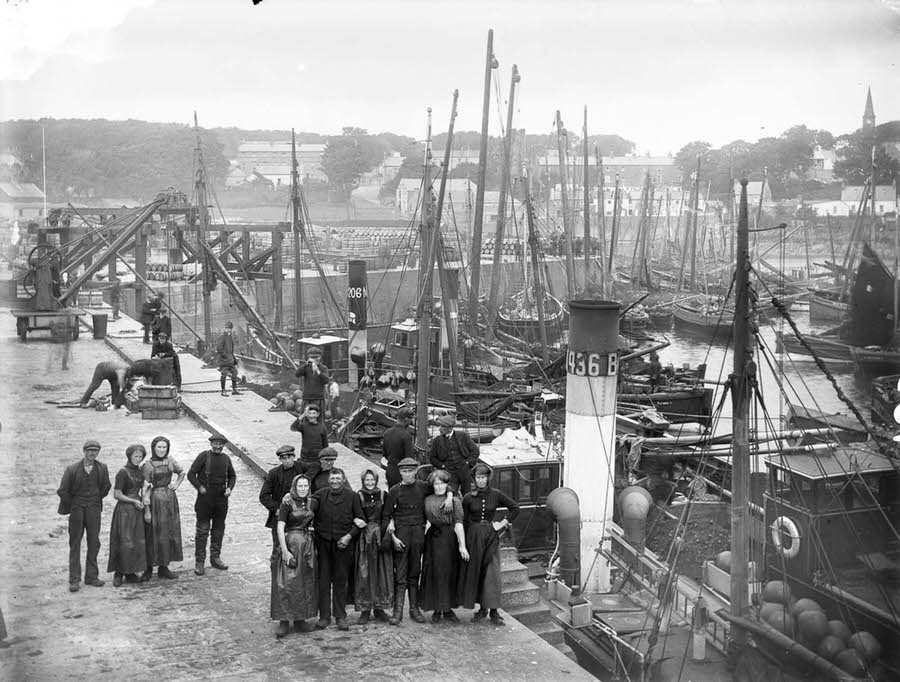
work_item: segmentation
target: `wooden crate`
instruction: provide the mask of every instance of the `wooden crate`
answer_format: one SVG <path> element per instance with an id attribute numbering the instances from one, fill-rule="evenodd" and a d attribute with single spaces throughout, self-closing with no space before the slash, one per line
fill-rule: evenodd
<path id="1" fill-rule="evenodd" d="M 177 419 L 179 415 L 178 409 L 142 409 L 142 420 L 149 420 Z"/>
<path id="2" fill-rule="evenodd" d="M 177 398 L 177 391 L 175 385 L 164 385 L 160 386 L 144 384 L 138 387 L 138 396 L 141 398 Z"/>
<path id="3" fill-rule="evenodd" d="M 141 410 L 176 410 L 178 407 L 180 402 L 178 398 L 156 398 L 140 397 L 139 404 Z"/>

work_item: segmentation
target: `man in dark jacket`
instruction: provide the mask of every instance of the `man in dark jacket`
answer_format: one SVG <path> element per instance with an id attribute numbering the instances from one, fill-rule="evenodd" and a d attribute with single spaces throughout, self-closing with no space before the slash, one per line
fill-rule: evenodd
<path id="1" fill-rule="evenodd" d="M 328 447 L 328 438 L 326 428 L 320 420 L 321 416 L 320 410 L 316 404 L 310 404 L 298 420 L 297 429 L 301 435 L 301 443 L 300 460 L 303 472 L 307 474 L 312 482 L 321 470 L 319 458 L 321 450 Z"/>
<path id="2" fill-rule="evenodd" d="M 407 407 L 403 407 L 398 410 L 396 424 L 385 431 L 382 438 L 382 451 L 384 460 L 382 464 L 386 467 L 386 481 L 389 489 L 402 481 L 398 465 L 401 460 L 409 458 L 414 459 L 414 438 L 408 427 L 412 417 L 412 410 Z"/>
<path id="3" fill-rule="evenodd" d="M 108 381 L 110 386 L 112 404 L 118 409 L 125 403 L 124 394 L 129 376 L 129 364 L 121 361 L 102 361 L 96 365 L 91 382 L 81 399 L 81 406 L 86 406 L 94 393 L 104 381 Z"/>
<path id="4" fill-rule="evenodd" d="M 334 468 L 329 471 L 329 486 L 314 493 L 318 506 L 315 513 L 315 531 L 318 562 L 319 619 L 314 627 L 321 630 L 329 626 L 333 610 L 339 630 L 349 631 L 346 610 L 346 604 L 349 578 L 354 561 L 353 541 L 361 532 L 356 522 L 357 518 L 364 525 L 364 514 L 359 496 L 345 487 L 346 479 L 341 469 Z"/>
<path id="5" fill-rule="evenodd" d="M 102 501 L 109 492 L 111 485 L 107 466 L 96 460 L 100 450 L 99 441 L 88 439 L 83 446 L 83 459 L 71 465 L 65 470 L 57 493 L 60 498 L 58 513 L 69 515 L 68 529 L 69 535 L 69 592 L 79 591 L 82 576 L 80 555 L 82 537 L 87 533 L 87 554 L 85 566 L 85 584 L 101 588 L 105 582 L 100 580 L 97 559 L 100 547 L 99 535 L 102 509 Z"/>
<path id="6" fill-rule="evenodd" d="M 314 347 L 307 352 L 307 362 L 296 370 L 295 376 L 303 380 L 303 390 L 302 399 L 304 408 L 311 404 L 317 405 L 322 416 L 325 410 L 324 401 L 326 388 L 331 379 L 328 367 L 321 363 L 322 355 L 321 349 Z"/>
<path id="7" fill-rule="evenodd" d="M 152 336 L 154 344 L 160 335 L 165 334 L 167 338 L 171 338 L 172 328 L 172 322 L 167 308 L 163 307 L 162 306 L 157 317 L 151 326 Z"/>
<path id="8" fill-rule="evenodd" d="M 210 553 L 210 565 L 218 570 L 227 570 L 228 566 L 221 560 L 220 555 L 224 536 L 229 497 L 236 483 L 236 474 L 229 456 L 223 451 L 228 439 L 218 433 L 213 433 L 209 438 L 211 448 L 200 453 L 191 466 L 187 476 L 188 480 L 199 492 L 195 503 L 196 523 L 195 548 L 195 574 L 201 576 L 205 574 L 205 565 L 207 541 L 211 530 Z"/>
<path id="9" fill-rule="evenodd" d="M 304 468 L 304 473 L 311 478 L 311 493 L 324 489 L 329 487 L 330 472 L 334 467 L 335 462 L 338 456 L 337 451 L 330 446 L 322 449 L 319 453 L 319 458 L 315 475 L 313 478 L 310 473 L 313 469 L 311 464 L 307 469 L 307 465 L 301 460 L 301 467 Z M 345 480 L 345 486 L 348 490 L 352 490 L 350 484 Z"/>
<path id="10" fill-rule="evenodd" d="M 174 384 L 180 390 L 182 381 L 179 356 L 173 345 L 169 340 L 168 334 L 161 331 L 158 336 L 154 341 L 151 351 L 151 359 L 156 358 L 172 358 L 172 364 Z"/>
<path id="11" fill-rule="evenodd" d="M 150 344 L 150 337 L 151 327 L 155 321 L 161 307 L 161 301 L 152 293 L 147 296 L 146 301 L 142 304 L 140 320 L 143 327 L 144 333 L 143 343 Z"/>
<path id="12" fill-rule="evenodd" d="M 435 469 L 445 469 L 451 476 L 450 484 L 451 489 L 463 496 L 469 492 L 471 485 L 471 468 L 477 463 L 480 452 L 478 446 L 466 432 L 454 430 L 456 419 L 451 415 L 445 415 L 438 419 L 440 434 L 433 438 L 429 450 L 429 461 Z"/>
<path id="13" fill-rule="evenodd" d="M 225 386 L 227 377 L 231 377 L 232 394 L 236 395 L 240 394 L 237 388 L 237 362 L 234 351 L 233 323 L 229 321 L 225 323 L 223 334 L 219 337 L 216 348 L 216 358 L 220 374 L 221 396 L 228 396 Z"/>
<path id="14" fill-rule="evenodd" d="M 303 473 L 300 462 L 296 458 L 295 447 L 288 445 L 283 445 L 275 452 L 280 461 L 279 465 L 269 470 L 259 493 L 259 501 L 269 511 L 265 526 L 271 529 L 273 541 L 273 558 L 279 546 L 277 534 L 277 512 L 285 495 L 289 493 L 294 478 Z"/>

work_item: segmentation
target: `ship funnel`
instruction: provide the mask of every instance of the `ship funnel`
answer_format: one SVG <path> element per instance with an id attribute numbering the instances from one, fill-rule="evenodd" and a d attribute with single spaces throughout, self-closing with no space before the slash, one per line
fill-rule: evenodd
<path id="1" fill-rule="evenodd" d="M 560 577 L 566 585 L 573 589 L 573 594 L 579 594 L 581 583 L 581 521 L 578 495 L 572 489 L 561 487 L 553 490 L 548 496 L 546 506 L 551 517 L 558 525 L 560 565 Z"/>
<path id="2" fill-rule="evenodd" d="M 626 539 L 635 549 L 643 547 L 645 536 L 646 517 L 653 502 L 650 494 L 645 488 L 638 486 L 630 486 L 621 491 L 618 497 L 618 502 L 622 516 L 622 524 Z"/>

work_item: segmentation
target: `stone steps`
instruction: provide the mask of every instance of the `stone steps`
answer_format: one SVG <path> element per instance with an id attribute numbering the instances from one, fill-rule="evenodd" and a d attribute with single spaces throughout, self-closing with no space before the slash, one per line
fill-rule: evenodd
<path id="1" fill-rule="evenodd" d="M 551 621 L 551 611 L 545 600 L 542 599 L 534 604 L 512 607 L 506 610 L 508 614 L 519 622 L 529 627 L 539 624 Z"/>
<path id="2" fill-rule="evenodd" d="M 540 590 L 535 586 L 529 583 L 521 583 L 517 584 L 504 586 L 501 601 L 501 606 L 505 611 L 512 607 L 529 605 L 537 603 L 540 599 Z"/>
<path id="3" fill-rule="evenodd" d="M 529 625 L 529 629 L 550 644 L 555 646 L 559 644 L 564 644 L 564 635 L 563 631 L 556 623 L 550 622 Z"/>

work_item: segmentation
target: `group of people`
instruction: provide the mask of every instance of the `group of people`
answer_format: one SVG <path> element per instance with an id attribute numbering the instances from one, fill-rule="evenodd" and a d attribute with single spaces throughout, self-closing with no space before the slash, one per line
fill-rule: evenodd
<path id="1" fill-rule="evenodd" d="M 411 412 L 401 408 L 396 425 L 386 432 L 383 445 L 389 490 L 379 489 L 379 473 L 372 468 L 362 472 L 359 490 L 353 491 L 343 470 L 333 466 L 338 453 L 331 447 L 323 447 L 316 458 L 305 445 L 299 461 L 294 447 L 285 444 L 276 453 L 282 463 L 268 472 L 258 497 L 269 513 L 266 524 L 272 532 L 270 617 L 278 622 L 276 637 L 285 637 L 292 629 L 302 632 L 329 627 L 333 616 L 340 630 L 348 630 L 347 605 L 352 602 L 363 626 L 373 618 L 396 626 L 402 622 L 407 595 L 411 620 L 425 622 L 423 611 L 432 611 L 431 623 L 460 621 L 453 608 L 480 606 L 472 620 L 488 618 L 497 625 L 505 624 L 498 611 L 501 595 L 499 536 L 518 514 L 518 504 L 490 484 L 491 469 L 478 461 L 478 446 L 463 432 L 454 431 L 454 417 L 441 417 L 439 434 L 432 442 L 429 454 L 432 469 L 425 482 L 417 477 L 421 465 L 412 457 Z M 496 515 L 503 507 L 507 509 L 504 519 Z M 318 616 L 314 626 L 307 621 Z"/>
<path id="2" fill-rule="evenodd" d="M 221 571 L 229 568 L 220 558 L 229 498 L 236 482 L 236 475 L 230 459 L 224 452 L 225 437 L 215 432 L 210 438 L 210 448 L 197 456 L 187 473 L 170 453 L 171 444 L 168 438 L 159 435 L 151 442 L 149 459 L 144 445 L 132 444 L 125 449 L 126 461 L 111 484 L 107 465 L 97 460 L 101 444 L 91 438 L 83 444 L 83 458 L 65 469 L 57 494 L 60 498 L 58 513 L 68 515 L 69 548 L 69 590 L 76 593 L 82 584 L 81 543 L 87 537 L 87 552 L 83 584 L 100 587 L 106 583 L 99 577 L 100 526 L 103 500 L 112 488 L 116 504 L 111 523 L 107 572 L 113 573 L 113 586 L 150 581 L 155 566 L 161 579 L 174 579 L 178 576 L 169 569 L 169 563 L 183 561 L 180 509 L 176 492 L 185 478 L 197 489 L 195 551 L 195 574 L 204 576 L 207 542 L 210 537 L 210 564 Z"/>
<path id="3" fill-rule="evenodd" d="M 374 467 L 362 472 L 359 490 L 352 489 L 343 470 L 334 466 L 338 452 L 328 445 L 317 404 L 309 403 L 301 420 L 301 451 L 298 459 L 295 446 L 284 445 L 275 452 L 281 463 L 267 473 L 258 498 L 268 513 L 266 525 L 272 532 L 270 617 L 278 622 L 277 636 L 329 627 L 333 616 L 340 630 L 348 630 L 347 605 L 353 602 L 362 626 L 372 619 L 400 625 L 408 595 L 410 619 L 425 623 L 424 611 L 432 611 L 431 623 L 460 621 L 453 608 L 480 606 L 473 619 L 501 624 L 500 536 L 518 514 L 518 503 L 490 485 L 491 469 L 478 461 L 478 446 L 463 432 L 454 430 L 454 417 L 441 417 L 440 433 L 431 441 L 427 481 L 419 479 L 420 464 L 412 457 L 411 411 L 400 409 L 396 426 L 388 430 L 384 443 L 388 490 L 379 487 L 379 473 Z M 212 433 L 209 448 L 196 457 L 187 474 L 171 454 L 170 440 L 161 435 L 152 440 L 149 459 L 143 445 L 133 444 L 126 449 L 126 461 L 111 485 L 107 466 L 96 459 L 101 446 L 95 439 L 84 442 L 82 459 L 67 468 L 59 488 L 60 513 L 69 515 L 69 590 L 76 593 L 81 585 L 81 542 L 86 533 L 88 545 L 84 584 L 103 587 L 97 563 L 102 502 L 112 488 L 117 504 L 112 517 L 108 567 L 115 585 L 149 581 L 156 566 L 160 578 L 176 579 L 168 564 L 183 560 L 180 511 L 176 491 L 186 477 L 196 490 L 195 575 L 204 575 L 208 539 L 211 567 L 228 570 L 221 556 L 229 498 L 237 480 L 222 434 Z"/>

